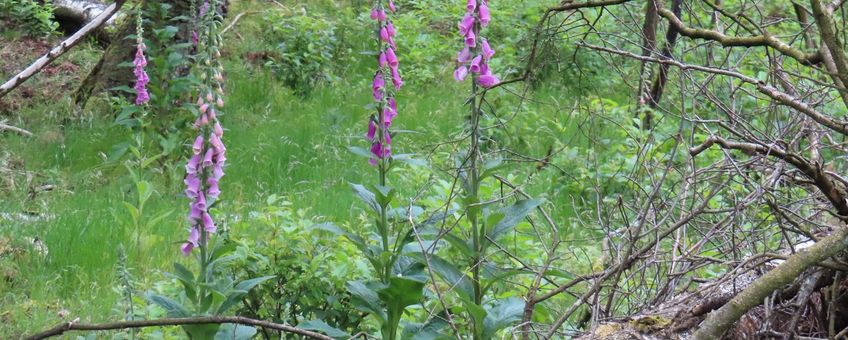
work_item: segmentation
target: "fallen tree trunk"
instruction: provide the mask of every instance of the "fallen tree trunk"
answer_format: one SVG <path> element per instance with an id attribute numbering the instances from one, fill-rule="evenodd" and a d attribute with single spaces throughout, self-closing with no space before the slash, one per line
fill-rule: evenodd
<path id="1" fill-rule="evenodd" d="M 54 16 L 59 20 L 63 19 L 75 21 L 81 25 L 85 25 L 93 20 L 107 9 L 108 5 L 96 0 L 53 0 L 52 4 L 54 8 Z M 107 26 L 113 25 L 116 18 L 112 16 L 106 23 Z"/>

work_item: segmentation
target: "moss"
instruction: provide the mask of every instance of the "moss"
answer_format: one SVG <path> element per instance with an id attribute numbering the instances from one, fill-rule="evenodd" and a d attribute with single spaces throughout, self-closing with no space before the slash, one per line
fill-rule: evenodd
<path id="1" fill-rule="evenodd" d="M 671 320 L 660 316 L 652 315 L 654 316 L 646 316 L 635 319 L 629 322 L 631 326 L 637 330 L 642 333 L 651 333 L 665 329 L 667 327 L 671 324 Z"/>

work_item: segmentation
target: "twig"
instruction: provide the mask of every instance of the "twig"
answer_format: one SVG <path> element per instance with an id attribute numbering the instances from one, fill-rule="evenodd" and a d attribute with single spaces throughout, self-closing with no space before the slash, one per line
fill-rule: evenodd
<path id="1" fill-rule="evenodd" d="M 124 4 L 126 0 L 118 0 L 110 5 L 97 17 L 67 39 L 38 59 L 28 67 L 0 86 L 0 98 L 3 97 L 59 57 L 65 53 L 78 43 L 85 37 L 99 28 L 109 20 Z"/>
<path id="2" fill-rule="evenodd" d="M 287 325 L 237 316 L 207 316 L 203 317 L 169 318 L 150 320 L 135 320 L 98 324 L 82 324 L 71 322 L 65 322 L 43 332 L 27 337 L 26 340 L 38 340 L 61 335 L 66 332 L 71 331 L 97 331 L 153 327 L 200 324 L 221 324 L 228 323 L 262 327 L 300 335 L 315 339 L 332 340 L 333 338 L 328 336 L 307 330 Z"/>
<path id="3" fill-rule="evenodd" d="M 222 30 L 220 34 L 223 36 L 226 32 L 232 28 L 244 15 L 248 14 L 252 14 L 261 13 L 258 11 L 246 11 L 248 12 L 243 12 L 238 14 L 231 22 L 231 23 Z"/>
<path id="4" fill-rule="evenodd" d="M 8 130 L 11 131 L 18 133 L 27 137 L 32 137 L 33 135 L 31 132 L 24 129 L 0 123 L 0 131 Z"/>

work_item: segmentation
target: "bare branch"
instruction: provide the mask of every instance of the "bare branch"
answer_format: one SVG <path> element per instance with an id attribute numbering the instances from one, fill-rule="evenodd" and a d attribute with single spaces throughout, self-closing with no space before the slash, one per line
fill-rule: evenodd
<path id="1" fill-rule="evenodd" d="M 43 332 L 27 337 L 26 340 L 38 340 L 61 335 L 69 331 L 98 331 L 154 327 L 184 325 L 209 324 L 222 324 L 227 323 L 261 327 L 304 336 L 313 339 L 332 340 L 333 338 L 328 336 L 307 330 L 287 325 L 237 316 L 207 316 L 203 317 L 172 318 L 149 320 L 135 320 L 98 324 L 85 324 L 70 322 L 63 323 Z"/>

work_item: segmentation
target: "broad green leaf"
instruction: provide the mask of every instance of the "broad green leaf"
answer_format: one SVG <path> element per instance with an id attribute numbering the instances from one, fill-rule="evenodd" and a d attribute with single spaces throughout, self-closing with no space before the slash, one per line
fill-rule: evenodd
<path id="1" fill-rule="evenodd" d="M 400 316 L 405 308 L 408 306 L 420 303 L 423 296 L 423 290 L 425 283 L 421 281 L 399 276 L 390 278 L 388 286 L 378 291 L 378 295 L 380 299 L 387 307 L 389 315 L 393 315 Z"/>
<path id="2" fill-rule="evenodd" d="M 462 301 L 463 305 L 472 318 L 473 324 L 475 325 L 474 330 L 477 338 L 481 338 L 484 331 L 484 320 L 487 315 L 487 311 L 483 308 L 485 307 L 475 304 L 473 300 L 462 297 L 459 299 Z"/>
<path id="3" fill-rule="evenodd" d="M 496 224 L 492 228 L 488 233 L 489 238 L 492 240 L 496 240 L 512 229 L 534 209 L 543 203 L 541 200 L 529 199 L 531 200 L 521 200 L 517 202 L 512 206 L 506 208 L 501 211 L 505 216 Z"/>
<path id="4" fill-rule="evenodd" d="M 440 312 L 440 315 L 436 315 L 425 323 L 409 323 L 404 327 L 401 339 L 420 340 L 442 340 L 451 339 L 453 338 L 441 332 L 447 325 L 446 319 L 442 317 Z"/>
<path id="5" fill-rule="evenodd" d="M 466 241 L 455 235 L 451 233 L 448 233 L 442 236 L 448 242 L 464 256 L 469 259 L 473 258 L 473 250 L 471 245 Z"/>
<path id="6" fill-rule="evenodd" d="M 443 280 L 449 285 L 451 289 L 457 291 L 463 298 L 472 299 L 474 290 L 470 279 L 465 274 L 461 272 L 452 264 L 432 254 L 429 258 L 431 269 Z"/>
<path id="7" fill-rule="evenodd" d="M 334 338 L 341 338 L 346 339 L 350 338 L 350 334 L 344 331 L 337 328 L 331 326 L 322 320 L 315 319 L 300 323 L 297 327 L 299 328 L 322 333 Z"/>
<path id="8" fill-rule="evenodd" d="M 138 221 L 139 219 L 139 213 L 137 208 L 131 204 L 127 202 L 123 202 L 124 205 L 127 210 L 130 214 L 133 221 Z"/>
<path id="9" fill-rule="evenodd" d="M 350 151 L 354 154 L 365 157 L 366 158 L 374 158 L 374 156 L 370 151 L 365 149 L 365 148 L 353 146 L 349 146 L 348 149 Z"/>
<path id="10" fill-rule="evenodd" d="M 351 184 L 351 186 L 354 190 L 357 195 L 375 212 L 379 212 L 381 209 L 379 204 L 376 199 L 375 194 L 370 191 L 363 186 L 358 184 Z"/>
<path id="11" fill-rule="evenodd" d="M 190 316 L 184 306 L 177 302 L 166 297 L 152 293 L 148 293 L 146 296 L 148 300 L 164 309 L 169 317 L 185 317 Z"/>
<path id="12" fill-rule="evenodd" d="M 186 283 L 195 284 L 195 279 L 193 273 L 181 264 L 175 262 L 173 265 L 175 270 L 173 274 L 176 277 L 180 280 Z"/>
<path id="13" fill-rule="evenodd" d="M 235 286 L 235 290 L 240 290 L 249 291 L 257 285 L 265 281 L 275 278 L 275 276 L 265 276 L 257 278 L 250 279 L 242 281 Z"/>
<path id="14" fill-rule="evenodd" d="M 488 339 L 493 338 L 496 332 L 512 325 L 520 320 L 523 315 L 525 304 L 524 300 L 516 297 L 498 300 L 491 306 L 486 307 L 487 313 L 484 321 L 483 334 L 483 339 Z"/>
<path id="15" fill-rule="evenodd" d="M 379 297 L 377 292 L 369 287 L 364 283 L 360 281 L 349 281 L 347 284 L 347 290 L 351 293 L 353 306 L 361 311 L 370 313 L 377 317 L 382 323 L 386 321 L 386 317 L 385 312 L 378 302 L 380 301 Z"/>
<path id="16" fill-rule="evenodd" d="M 215 335 L 215 340 L 250 340 L 255 336 L 257 332 L 256 328 L 248 326 L 243 325 L 231 324 L 222 324 Z"/>
<path id="17" fill-rule="evenodd" d="M 183 325 L 182 327 L 186 333 L 188 333 L 190 339 L 215 339 L 216 336 L 221 326 L 220 324 L 197 324 L 193 325 Z"/>
<path id="18" fill-rule="evenodd" d="M 421 167 L 427 167 L 428 165 L 427 161 L 423 159 L 416 158 L 411 154 L 398 154 L 392 156 L 392 159 L 414 166 Z"/>

